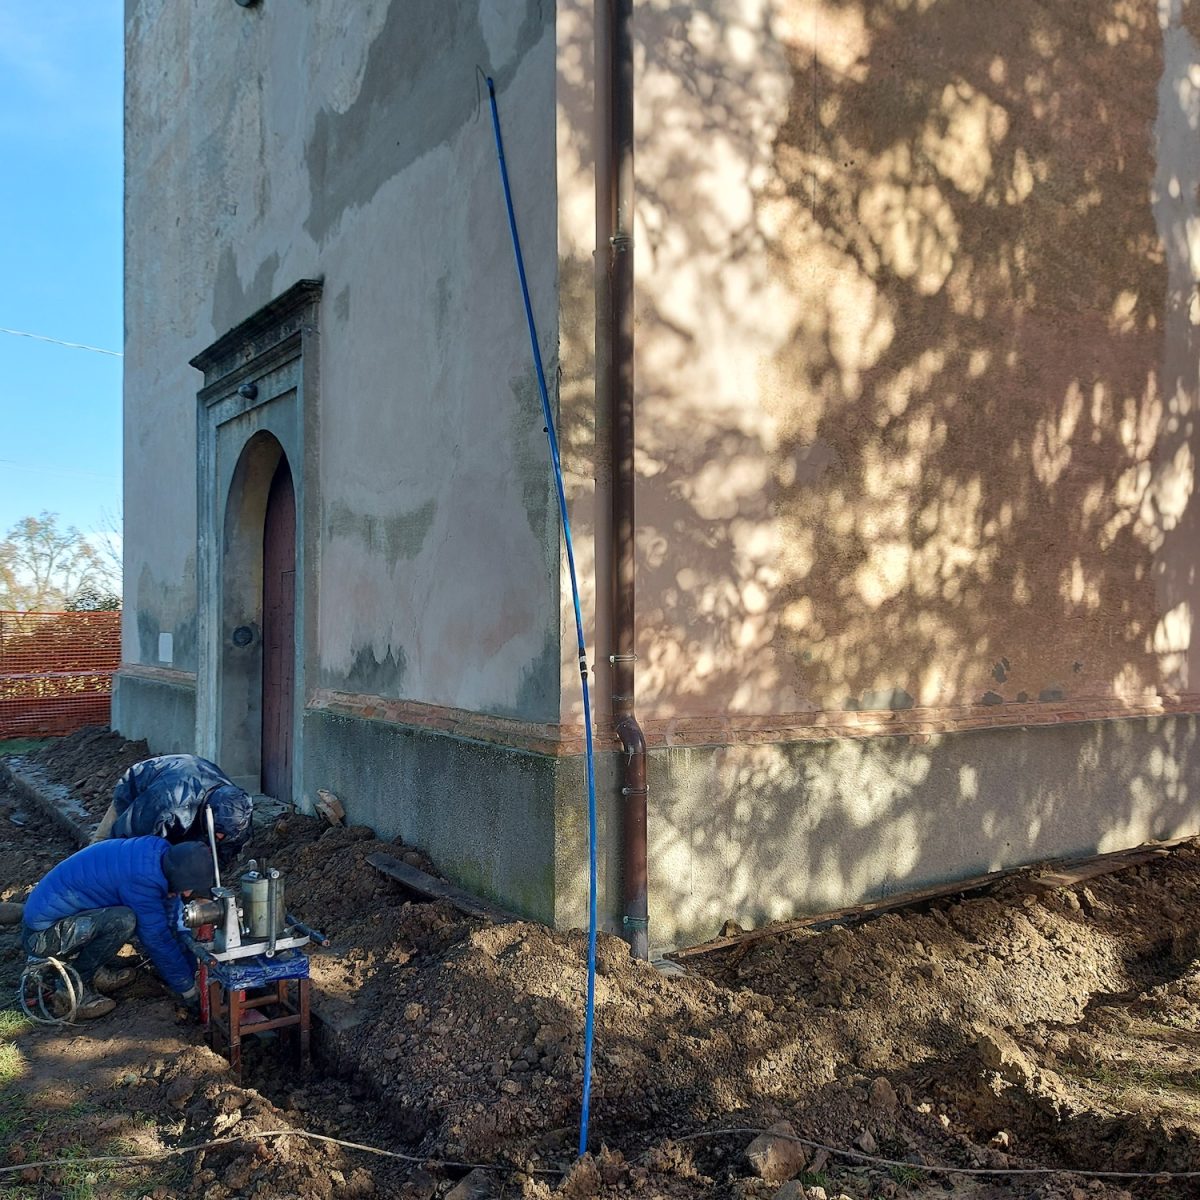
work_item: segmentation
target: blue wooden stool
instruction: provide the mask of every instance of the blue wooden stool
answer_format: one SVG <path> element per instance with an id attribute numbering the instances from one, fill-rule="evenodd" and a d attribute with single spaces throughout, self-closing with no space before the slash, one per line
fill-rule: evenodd
<path id="1" fill-rule="evenodd" d="M 200 962 L 207 975 L 208 1012 L 206 1025 L 210 1047 L 219 1051 L 218 1041 L 227 1046 L 227 1056 L 236 1079 L 240 1084 L 242 1073 L 242 1040 L 244 1036 L 273 1030 L 296 1029 L 298 1036 L 298 1058 L 301 1069 L 307 1069 L 310 1063 L 310 1043 L 311 1021 L 309 963 L 306 955 L 293 949 L 271 958 L 258 956 L 232 961 L 219 961 L 204 954 Z M 264 1010 L 265 1020 L 246 1021 L 246 1013 Z M 296 981 L 295 1001 L 291 996 L 291 981 Z"/>

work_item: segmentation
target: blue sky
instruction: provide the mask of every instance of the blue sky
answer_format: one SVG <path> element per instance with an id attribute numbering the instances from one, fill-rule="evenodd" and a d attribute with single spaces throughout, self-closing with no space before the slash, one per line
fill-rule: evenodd
<path id="1" fill-rule="evenodd" d="M 6 282 L 0 297 L 0 326 L 118 351 L 122 350 L 122 121 L 123 3 L 119 0 L 57 0 L 53 3 L 0 0 L 0 262 Z M 103 529 L 106 513 L 119 513 L 121 493 L 121 359 L 0 333 L 0 537 L 20 517 L 48 509 L 87 533 Z"/>

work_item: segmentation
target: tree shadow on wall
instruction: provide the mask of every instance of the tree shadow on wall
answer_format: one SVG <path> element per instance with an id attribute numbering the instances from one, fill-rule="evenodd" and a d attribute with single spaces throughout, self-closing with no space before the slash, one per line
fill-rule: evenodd
<path id="1" fill-rule="evenodd" d="M 796 614 L 778 630 L 826 707 L 894 686 L 923 704 L 1025 702 L 1153 694 L 1163 679 L 1154 637 L 1161 606 L 1164 536 L 1180 519 L 1179 492 L 1191 490 L 1190 468 L 1158 436 L 1183 381 L 1169 373 L 1172 328 L 1168 262 L 1151 202 L 1156 176 L 1153 137 L 1163 41 L 1154 11 L 1122 4 L 1077 6 L 1017 2 L 986 15 L 968 3 L 867 6 L 857 26 L 863 51 L 846 73 L 823 59 L 819 24 L 808 56 L 793 44 L 794 87 L 790 114 L 777 139 L 779 174 L 767 203 L 788 211 L 788 235 L 770 243 L 779 270 L 808 301 L 806 315 L 777 363 L 796 388 L 785 398 L 776 500 L 781 520 L 810 545 L 811 569 L 782 583 Z M 812 486 L 787 486 L 788 465 L 810 456 L 818 446 L 828 464 Z M 835 280 L 825 287 L 815 258 Z"/>
<path id="2" fill-rule="evenodd" d="M 1200 17 L 1191 3 L 1172 11 L 1165 35 L 1156 7 L 1115 0 L 1085 6 L 1022 0 L 983 11 L 969 0 L 781 3 L 770 6 L 664 3 L 639 9 L 638 297 L 639 341 L 639 677 L 645 718 L 988 705 L 1006 719 L 1155 703 L 1160 695 L 1187 692 L 1197 506 L 1191 501 L 1195 350 L 1188 224 L 1199 212 L 1194 142 L 1200 105 L 1191 77 Z M 920 748 L 898 739 L 748 750 L 659 766 L 661 797 L 688 771 L 686 795 L 651 816 L 659 864 L 720 848 L 729 911 L 764 914 L 763 895 L 794 892 L 798 873 L 820 880 L 815 894 L 896 886 L 943 875 L 946 862 L 1021 861 L 1045 845 L 1074 848 L 1176 828 L 1192 814 L 1182 768 L 1194 751 L 1192 726 L 1159 722 L 1138 742 L 1129 728 L 1080 725 L 1077 733 L 981 733 Z M 584 130 L 587 76 L 567 74 L 559 99 L 570 124 Z M 729 402 L 740 390 L 764 398 L 758 408 Z M 582 34 L 563 59 L 586 61 Z"/>

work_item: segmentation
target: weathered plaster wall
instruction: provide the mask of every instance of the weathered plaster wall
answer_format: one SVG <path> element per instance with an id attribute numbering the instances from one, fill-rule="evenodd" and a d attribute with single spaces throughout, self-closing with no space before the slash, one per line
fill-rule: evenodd
<path id="1" fill-rule="evenodd" d="M 1004 4 L 984 11 L 965 0 L 710 0 L 638 6 L 637 192 L 640 712 L 649 719 L 1022 705 L 1029 714 L 1101 704 L 1138 706 L 1193 689 L 1194 526 L 1197 118 L 1195 3 Z M 582 2 L 560 21 L 560 148 L 589 164 L 591 127 L 572 90 L 589 26 Z M 574 270 L 591 247 L 590 179 L 564 174 L 561 246 Z"/>
<path id="2" fill-rule="evenodd" d="M 1195 759 L 1197 506 L 1194 500 L 1200 260 L 1200 4 L 1190 1 L 978 5 L 965 0 L 672 0 L 637 5 L 638 711 L 651 743 L 652 940 L 712 930 L 724 916 L 764 919 L 1048 855 L 1106 848 L 1197 827 L 1200 799 L 1186 782 Z M 571 501 L 577 526 L 604 539 L 604 415 L 592 412 L 592 5 L 586 0 L 559 4 L 558 114 L 564 430 L 577 456 Z M 593 593 L 602 697 L 607 618 L 603 577 Z M 563 656 L 564 711 L 577 719 L 573 663 Z"/>
<path id="3" fill-rule="evenodd" d="M 851 738 L 657 749 L 650 752 L 650 929 L 652 949 L 691 943 L 714 935 L 727 917 L 748 925 L 835 908 L 1047 857 L 1088 854 L 1196 832 L 1200 801 L 1200 725 L 1195 717 L 1171 716 L 952 733 L 915 743 L 908 737 Z M 586 923 L 587 857 L 581 759 L 560 760 L 557 788 L 556 922 L 565 928 Z M 601 805 L 601 914 L 609 929 L 620 930 L 619 804 Z M 601 796 L 613 796 L 620 786 L 618 756 L 605 754 L 597 762 Z"/>
<path id="4" fill-rule="evenodd" d="M 553 380 L 557 334 L 554 254 L 553 8 L 536 4 L 461 6 L 395 4 L 364 65 L 354 102 L 319 117 L 304 149 L 313 189 L 327 180 L 337 212 L 309 218 L 307 227 L 339 246 L 326 260 L 326 291 L 332 302 L 323 335 L 322 481 L 326 495 L 320 627 L 321 687 L 356 693 L 378 693 L 530 720 L 555 719 L 558 711 L 557 527 L 540 418 L 486 107 L 475 63 L 497 74 L 509 158 L 543 347 Z M 379 156 L 400 155 L 396 171 L 380 171 Z M 414 145 L 413 113 L 430 127 Z M 428 22 L 423 38 L 414 42 L 411 26 Z"/>
<path id="5" fill-rule="evenodd" d="M 588 642 L 596 711 L 602 721 L 609 710 L 611 690 L 606 656 L 610 648 L 609 605 L 596 602 L 611 586 L 607 571 L 611 471 L 607 456 L 608 435 L 605 413 L 595 413 L 595 397 L 605 389 L 595 355 L 595 287 L 606 270 L 604 259 L 593 255 L 599 236 L 595 226 L 595 124 L 600 103 L 593 90 L 595 47 L 592 4 L 577 0 L 557 4 L 557 59 L 556 136 L 559 174 L 557 227 L 559 264 L 559 443 L 574 538 L 578 580 Z M 581 733 L 582 713 L 576 640 L 564 636 L 561 655 L 562 709 L 564 722 Z M 565 555 L 562 565 L 562 629 L 570 632 L 575 627 Z"/>
<path id="6" fill-rule="evenodd" d="M 322 278 L 319 479 L 297 479 L 297 487 L 319 487 L 321 499 L 317 655 L 309 689 L 391 697 L 536 721 L 558 718 L 558 557 L 553 496 L 487 112 L 477 67 L 496 77 L 534 304 L 552 382 L 557 338 L 553 5 L 489 0 L 449 5 L 375 1 L 347 6 L 326 0 L 300 6 L 173 5 L 161 0 L 129 0 L 127 7 L 127 149 L 126 568 L 125 688 L 139 688 L 137 665 L 158 665 L 159 633 L 173 633 L 175 668 L 195 672 L 196 398 L 200 377 L 187 360 L 301 278 Z M 159 741 L 151 712 L 130 702 L 117 711 L 143 714 L 130 729 Z M 315 765 L 305 791 L 326 784 Z"/>
<path id="7" fill-rule="evenodd" d="M 1040 855 L 1112 845 L 1195 826 L 1194 721 L 1186 716 L 1095 724 L 1087 716 L 1194 706 L 1193 640 L 1196 164 L 1195 2 L 973 5 L 966 0 L 668 0 L 638 6 L 639 710 L 652 738 L 652 940 L 708 933 L 720 918 L 777 916 Z M 422 840 L 453 876 L 537 915 L 578 922 L 586 862 L 579 758 L 514 753 L 446 735 L 489 713 L 498 723 L 469 736 L 528 747 L 578 719 L 578 689 L 557 524 L 477 64 L 496 75 L 536 311 L 551 381 L 561 332 L 562 435 L 588 614 L 595 612 L 599 713 L 607 711 L 602 563 L 605 435 L 590 407 L 593 245 L 590 0 L 425 4 L 199 6 L 128 2 L 127 659 L 117 710 L 164 749 L 180 719 L 157 715 L 151 698 L 195 670 L 195 389 L 188 358 L 300 278 L 322 278 L 318 653 L 303 721 L 305 791 L 332 784 L 360 817 Z M 613 914 L 617 884 L 614 755 L 601 755 L 604 911 Z M 154 675 L 160 632 L 171 632 L 177 676 Z M 956 733 L 982 723 L 1055 723 L 1047 729 Z"/>

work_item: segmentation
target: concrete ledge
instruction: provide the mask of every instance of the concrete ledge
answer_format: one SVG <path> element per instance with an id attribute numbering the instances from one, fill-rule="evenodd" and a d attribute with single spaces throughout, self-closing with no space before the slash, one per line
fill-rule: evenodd
<path id="1" fill-rule="evenodd" d="M 407 844 L 422 847 L 448 880 L 477 896 L 531 920 L 555 922 L 555 791 L 559 774 L 576 761 L 509 749 L 436 731 L 358 718 L 307 708 L 303 717 L 305 806 L 311 804 L 319 787 L 329 789 L 343 803 L 349 823 L 368 825 L 383 839 L 401 836 Z"/>
<path id="2" fill-rule="evenodd" d="M 0 779 L 7 783 L 21 798 L 46 817 L 80 847 L 87 845 L 98 824 L 67 788 L 50 780 L 40 767 L 21 756 L 0 757 Z"/>
<path id="3" fill-rule="evenodd" d="M 111 726 L 129 739 L 145 738 L 153 754 L 194 752 L 196 740 L 196 679 L 187 673 L 125 664 L 115 677 Z"/>

